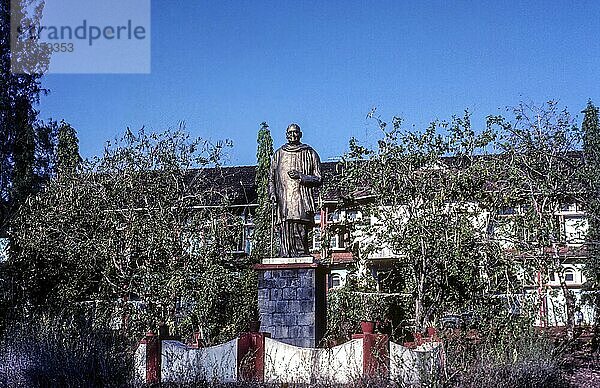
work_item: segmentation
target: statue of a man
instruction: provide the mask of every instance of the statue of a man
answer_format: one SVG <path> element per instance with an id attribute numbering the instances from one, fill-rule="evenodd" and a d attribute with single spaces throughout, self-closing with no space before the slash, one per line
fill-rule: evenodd
<path id="1" fill-rule="evenodd" d="M 321 185 L 320 159 L 315 150 L 309 146 L 300 142 L 302 135 L 299 125 L 291 124 L 287 127 L 286 136 L 288 142 L 276 151 L 272 157 L 269 178 L 269 195 L 276 208 L 276 215 L 275 222 L 279 230 L 280 242 L 279 257 L 297 257 L 310 254 L 309 250 L 308 233 L 314 225 L 315 205 L 313 195 L 313 188 Z"/>

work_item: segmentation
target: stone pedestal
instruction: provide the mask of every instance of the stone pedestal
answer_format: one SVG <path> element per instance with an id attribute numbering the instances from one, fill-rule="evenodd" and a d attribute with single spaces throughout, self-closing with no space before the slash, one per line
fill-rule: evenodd
<path id="1" fill-rule="evenodd" d="M 325 334 L 326 324 L 326 276 L 329 270 L 324 266 L 313 262 L 313 257 L 307 258 L 283 258 L 265 259 L 262 264 L 254 266 L 258 273 L 258 304 L 261 323 L 260 331 L 271 333 L 271 338 L 296 346 L 307 347 L 317 347 Z"/>

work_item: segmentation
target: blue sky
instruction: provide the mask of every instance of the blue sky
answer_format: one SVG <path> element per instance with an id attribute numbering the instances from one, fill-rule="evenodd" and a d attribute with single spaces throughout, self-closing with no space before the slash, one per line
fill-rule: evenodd
<path id="1" fill-rule="evenodd" d="M 383 119 L 400 114 L 408 125 L 423 126 L 433 119 L 447 119 L 468 109 L 473 113 L 473 127 L 482 129 L 486 115 L 499 113 L 522 100 L 540 103 L 553 98 L 576 115 L 585 107 L 588 97 L 600 104 L 600 1 L 531 1 L 523 2 L 485 1 L 221 1 L 152 1 L 152 61 L 150 74 L 130 75 L 46 75 L 42 83 L 52 92 L 40 101 L 40 118 L 66 119 L 78 130 L 82 155 L 86 157 L 101 153 L 105 141 L 123 132 L 126 127 L 137 128 L 143 126 L 158 131 L 185 121 L 191 134 L 214 140 L 227 138 L 234 141 L 227 163 L 231 165 L 255 163 L 256 133 L 262 120 L 270 123 L 276 147 L 283 143 L 285 127 L 292 121 L 300 124 L 304 133 L 303 141 L 313 146 L 325 161 L 343 154 L 351 135 L 370 143 L 378 132 L 364 116 L 375 106 Z"/>

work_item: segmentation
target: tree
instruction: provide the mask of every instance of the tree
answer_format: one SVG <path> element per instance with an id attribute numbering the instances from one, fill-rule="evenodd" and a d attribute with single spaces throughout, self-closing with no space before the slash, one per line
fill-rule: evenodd
<path id="1" fill-rule="evenodd" d="M 252 254 L 258 259 L 272 255 L 278 249 L 274 245 L 272 218 L 273 218 L 273 208 L 269 198 L 268 189 L 269 172 L 271 164 L 271 158 L 273 154 L 273 142 L 268 124 L 263 122 L 258 133 L 257 144 L 257 162 L 255 183 L 257 188 L 258 206 L 255 217 L 255 225 Z"/>
<path id="2" fill-rule="evenodd" d="M 585 184 L 585 205 L 589 223 L 588 238 L 588 253 L 591 261 L 589 267 L 592 268 L 599 268 L 600 254 L 600 193 L 597 191 L 600 186 L 600 177 L 598 173 L 600 169 L 600 132 L 599 109 L 589 100 L 587 106 L 584 112 L 584 119 L 582 124 L 584 161 L 583 178 L 582 180 Z M 593 280 L 596 284 L 600 284 L 600 271 Z"/>
<path id="3" fill-rule="evenodd" d="M 51 180 L 45 190 L 32 197 L 22 206 L 12 225 L 11 238 L 17 243 L 9 264 L 18 290 L 17 301 L 24 310 L 69 311 L 93 304 L 97 323 L 117 322 L 132 336 L 137 337 L 162 322 L 185 334 L 201 330 L 206 341 L 231 337 L 243 328 L 254 300 L 251 271 L 247 263 L 234 258 L 227 243 L 233 236 L 239 217 L 229 210 L 226 188 L 220 187 L 219 156 L 228 143 L 220 142 L 214 145 L 200 139 L 193 139 L 181 129 L 158 134 L 134 133 L 128 129 L 123 138 L 108 144 L 102 157 L 83 163 L 78 174 L 60 175 Z M 65 138 L 73 145 L 70 128 L 63 124 L 61 140 Z M 74 157 L 67 157 L 59 165 L 60 169 L 73 166 Z"/>
<path id="4" fill-rule="evenodd" d="M 600 285 L 600 194 L 598 190 L 600 186 L 600 177 L 598 173 L 600 170 L 600 132 L 599 109 L 589 100 L 584 112 L 584 117 L 582 125 L 583 139 L 583 143 L 584 165 L 581 171 L 581 181 L 583 184 L 584 199 L 583 203 L 586 213 L 588 222 L 587 247 L 586 276 L 588 281 L 587 288 L 597 290 Z M 597 312 L 600 305 L 600 298 L 596 297 L 594 301 Z M 599 318 L 598 314 L 595 318 L 596 327 L 598 327 Z"/>
<path id="5" fill-rule="evenodd" d="M 30 16 L 26 15 L 23 10 L 25 2 L 0 0 L 0 208 L 0 233 L 2 233 L 11 210 L 31 193 L 39 189 L 41 183 L 47 176 L 43 174 L 47 169 L 44 156 L 53 150 L 51 133 L 37 123 L 37 112 L 34 107 L 39 103 L 39 96 L 47 92 L 42 87 L 40 81 L 42 72 L 47 69 L 49 54 L 43 46 L 24 38 L 11 40 L 10 30 L 12 25 L 21 21 L 25 25 L 35 25 L 35 19 L 41 17 L 41 5 L 37 6 Z"/>
<path id="6" fill-rule="evenodd" d="M 373 223 L 356 227 L 353 233 L 358 244 L 359 260 L 366 261 L 370 254 L 387 250 L 397 261 L 396 268 L 388 274 L 404 281 L 395 284 L 396 289 L 390 291 L 410 294 L 414 302 L 412 312 L 417 330 L 421 331 L 430 323 L 447 311 L 470 309 L 482 304 L 486 290 L 496 290 L 499 286 L 492 275 L 486 280 L 481 276 L 483 268 L 500 270 L 505 264 L 502 252 L 494 241 L 487 239 L 484 225 L 478 225 L 480 194 L 486 183 L 482 171 L 486 166 L 486 158 L 474 157 L 479 153 L 483 153 L 493 136 L 487 131 L 477 136 L 471 128 L 469 114 L 456 118 L 449 122 L 434 121 L 425 131 L 403 129 L 401 120 L 395 116 L 392 120 L 392 127 L 377 117 L 382 136 L 376 149 L 365 148 L 352 138 L 350 150 L 341 161 L 343 172 L 341 181 L 334 184 L 348 189 L 348 200 L 352 202 L 356 197 L 368 195 L 372 198 L 366 209 Z"/>
<path id="7" fill-rule="evenodd" d="M 77 172 L 82 160 L 79 154 L 79 142 L 76 131 L 71 125 L 62 120 L 61 121 L 57 131 L 57 139 L 58 141 L 56 151 L 56 167 L 58 175 L 73 175 Z"/>
<path id="8" fill-rule="evenodd" d="M 567 110 L 559 110 L 557 102 L 551 101 L 539 107 L 522 103 L 512 109 L 513 118 L 511 122 L 502 117 L 488 117 L 488 125 L 498 128 L 499 137 L 495 145 L 501 153 L 497 159 L 496 183 L 495 194 L 513 215 L 503 220 L 497 217 L 495 226 L 507 243 L 515 258 L 521 261 L 525 275 L 524 281 L 532 285 L 538 283 L 540 295 L 540 317 L 544 323 L 544 305 L 547 293 L 551 291 L 546 285 L 549 274 L 557 273 L 565 300 L 568 332 L 572 339 L 574 325 L 575 297 L 566 284 L 563 264 L 567 262 L 567 257 L 561 250 L 566 247 L 567 237 L 561 230 L 560 217 L 556 214 L 564 205 L 580 201 L 577 176 L 581 168 L 581 159 L 577 148 L 580 141 L 580 132 Z M 533 276 L 537 272 L 537 281 Z"/>

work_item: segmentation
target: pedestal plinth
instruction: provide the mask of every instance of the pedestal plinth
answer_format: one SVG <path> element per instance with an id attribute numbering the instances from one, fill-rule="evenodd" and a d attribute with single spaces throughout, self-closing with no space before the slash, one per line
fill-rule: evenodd
<path id="1" fill-rule="evenodd" d="M 258 304 L 261 323 L 260 331 L 271 333 L 271 338 L 296 346 L 307 347 L 317 347 L 325 334 L 326 324 L 326 276 L 329 269 L 322 265 L 314 262 L 312 257 L 302 257 L 300 258 L 280 258 L 264 259 L 262 263 L 255 265 L 258 275 Z"/>

